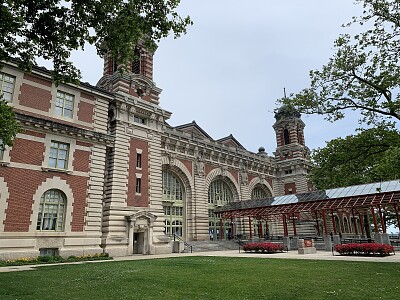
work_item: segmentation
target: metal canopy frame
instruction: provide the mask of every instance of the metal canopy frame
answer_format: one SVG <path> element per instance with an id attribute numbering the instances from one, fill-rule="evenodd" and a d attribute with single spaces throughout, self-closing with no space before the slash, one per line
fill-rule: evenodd
<path id="1" fill-rule="evenodd" d="M 323 199 L 301 202 L 275 205 L 267 204 L 263 206 L 251 207 L 251 202 L 256 200 L 241 201 L 247 203 L 239 208 L 230 209 L 229 205 L 223 207 L 215 213 L 222 219 L 229 219 L 237 217 L 250 217 L 258 219 L 266 219 L 276 215 L 296 215 L 301 216 L 303 212 L 313 214 L 324 211 L 330 212 L 347 210 L 350 211 L 374 207 L 385 207 L 391 205 L 395 205 L 397 211 L 397 206 L 394 204 L 400 204 L 400 191 L 394 191 L 390 192 L 384 192 L 372 194 L 327 199 Z"/>

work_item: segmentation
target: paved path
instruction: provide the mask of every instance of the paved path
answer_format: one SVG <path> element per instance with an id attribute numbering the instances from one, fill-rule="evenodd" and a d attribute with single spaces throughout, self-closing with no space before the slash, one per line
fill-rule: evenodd
<path id="1" fill-rule="evenodd" d="M 176 257 L 195 256 L 208 256 L 231 257 L 248 257 L 264 259 L 299 259 L 322 260 L 358 261 L 369 262 L 398 263 L 400 263 L 400 254 L 383 257 L 373 257 L 351 256 L 346 256 L 334 255 L 330 252 L 320 251 L 314 254 L 308 254 L 300 255 L 296 250 L 287 252 L 273 254 L 251 253 L 240 252 L 237 250 L 231 250 L 227 251 L 216 251 L 206 252 L 184 253 L 178 253 L 154 255 L 135 255 L 123 257 L 115 257 L 112 261 L 142 260 L 145 259 L 155 259 Z M 46 264 L 42 265 L 16 266 L 4 267 L 0 267 L 0 273 L 3 272 L 22 271 L 33 270 L 39 266 L 44 266 L 59 265 L 57 264 Z M 77 262 L 69 264 L 110 262 L 110 260 L 105 260 L 101 261 Z"/>

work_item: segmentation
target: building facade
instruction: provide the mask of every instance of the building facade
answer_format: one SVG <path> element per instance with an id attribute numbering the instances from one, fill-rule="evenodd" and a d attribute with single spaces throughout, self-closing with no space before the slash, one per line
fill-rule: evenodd
<path id="1" fill-rule="evenodd" d="M 312 188 L 306 177 L 311 167 L 304 138 L 304 125 L 299 114 L 283 106 L 275 115 L 276 151 L 271 157 L 261 147 L 257 154 L 246 150 L 232 135 L 216 140 L 211 137 L 195 122 L 174 127 L 166 123 L 172 113 L 163 109 L 159 102 L 161 90 L 153 81 L 153 54 L 137 46 L 137 59 L 122 72 L 109 57 L 105 57 L 103 75 L 96 86 L 62 84 L 57 86 L 51 81 L 50 72 L 38 67 L 30 73 L 22 72 L 13 63 L 6 64 L 0 72 L 1 94 L 13 108 L 24 129 L 16 138 L 13 146 L 0 150 L 0 259 L 55 254 L 65 256 L 108 252 L 112 257 L 138 253 L 149 254 L 168 253 L 172 251 L 171 235 L 175 234 L 187 241 L 224 239 L 253 230 L 245 220 L 218 220 L 213 211 L 229 202 L 306 192 Z M 269 230 L 281 231 L 279 226 Z"/>

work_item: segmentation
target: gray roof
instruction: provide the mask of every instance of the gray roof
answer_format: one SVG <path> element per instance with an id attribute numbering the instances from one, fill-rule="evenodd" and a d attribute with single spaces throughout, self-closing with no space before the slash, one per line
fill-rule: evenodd
<path id="1" fill-rule="evenodd" d="M 301 202 L 316 201 L 341 198 L 367 195 L 380 193 L 400 191 L 400 180 L 394 180 L 392 181 L 388 181 L 338 188 L 324 190 L 320 190 L 304 193 L 273 197 L 264 199 L 256 199 L 229 203 L 220 209 L 220 211 L 226 211 L 260 207 L 280 205 L 297 203 Z"/>

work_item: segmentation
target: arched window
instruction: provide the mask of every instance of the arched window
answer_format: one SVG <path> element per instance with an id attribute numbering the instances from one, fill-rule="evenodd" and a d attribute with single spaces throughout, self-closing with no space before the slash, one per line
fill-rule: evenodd
<path id="1" fill-rule="evenodd" d="M 262 186 L 261 184 L 257 184 L 252 191 L 251 198 L 252 199 L 263 199 L 267 198 L 272 197 L 271 193 L 266 191 Z"/>
<path id="2" fill-rule="evenodd" d="M 216 180 L 211 183 L 208 192 L 208 202 L 209 204 L 213 204 L 215 206 L 222 206 L 232 201 L 233 196 L 230 188 L 226 182 L 222 180 Z"/>
<path id="3" fill-rule="evenodd" d="M 284 129 L 284 143 L 285 145 L 290 144 L 290 135 L 288 129 Z"/>
<path id="4" fill-rule="evenodd" d="M 229 202 L 233 201 L 233 195 L 231 190 L 229 186 L 226 182 L 221 179 L 217 179 L 210 184 L 208 192 L 208 201 L 209 223 L 209 232 L 211 240 L 215 240 L 224 238 L 225 239 L 231 238 L 230 235 L 230 228 L 229 223 L 220 223 L 220 220 L 217 220 L 215 213 L 215 209 L 229 203 Z"/>
<path id="5" fill-rule="evenodd" d="M 184 198 L 183 188 L 181 182 L 174 173 L 164 170 L 162 174 L 163 184 L 163 207 L 165 220 L 164 233 L 168 235 L 176 234 L 183 237 L 183 227 L 184 209 L 184 205 L 183 196 Z"/>
<path id="6" fill-rule="evenodd" d="M 37 230 L 45 231 L 49 230 L 54 231 L 64 231 L 64 221 L 66 205 L 66 198 L 65 194 L 61 191 L 56 189 L 52 189 L 47 191 L 43 194 L 41 198 L 40 203 L 38 214 L 37 225 Z"/>

